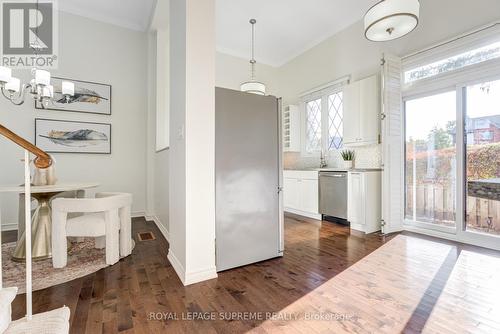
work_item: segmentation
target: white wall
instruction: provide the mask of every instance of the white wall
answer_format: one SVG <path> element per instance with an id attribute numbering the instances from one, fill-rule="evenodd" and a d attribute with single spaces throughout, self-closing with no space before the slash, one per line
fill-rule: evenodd
<path id="1" fill-rule="evenodd" d="M 171 238 L 168 257 L 183 284 L 190 284 L 217 276 L 215 268 L 215 125 L 215 0 L 172 0 L 170 20 L 170 69 L 171 73 L 170 116 L 170 182 L 169 186 L 170 206 L 170 234 Z"/>
<path id="2" fill-rule="evenodd" d="M 15 107 L 1 97 L 0 102 L 0 122 L 7 127 L 29 140 L 34 141 L 34 118 L 49 118 L 67 120 L 104 122 L 112 124 L 112 155 L 74 154 L 54 154 L 57 161 L 57 175 L 61 182 L 95 181 L 101 184 L 97 191 L 123 191 L 132 193 L 134 197 L 133 212 L 140 213 L 145 212 L 146 198 L 146 106 L 147 40 L 145 34 L 61 12 L 59 24 L 59 69 L 50 72 L 54 75 L 76 79 L 112 84 L 112 116 L 56 111 L 43 111 L 35 110 L 32 102 L 28 100 L 22 107 Z M 23 154 L 21 150 L 5 138 L 0 138 L 0 151 L 3 157 L 0 161 L 0 184 L 20 185 L 23 180 L 23 169 L 20 160 Z M 17 196 L 13 194 L 0 195 L 2 218 L 2 223 L 11 227 L 17 224 Z M 22 71 L 22 79 L 27 80 L 30 76 L 29 71 Z M 21 71 L 15 71 L 15 75 L 21 76 Z"/>
<path id="3" fill-rule="evenodd" d="M 146 213 L 149 218 L 154 220 L 165 237 L 169 240 L 169 150 L 165 149 L 160 151 L 156 151 L 156 147 L 157 113 L 157 88 L 158 84 L 157 75 L 158 69 L 157 36 L 155 32 L 148 33 L 148 100 L 148 139 L 147 150 L 148 154 L 147 163 L 147 180 L 148 184 L 147 189 L 147 208 Z M 168 94 L 166 101 L 166 108 L 170 109 Z M 164 36 L 168 39 L 168 35 Z M 168 58 L 163 61 L 168 61 Z"/>

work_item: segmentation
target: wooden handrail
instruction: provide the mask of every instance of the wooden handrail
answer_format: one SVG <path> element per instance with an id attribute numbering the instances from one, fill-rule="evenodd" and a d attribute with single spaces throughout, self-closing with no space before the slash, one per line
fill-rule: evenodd
<path id="1" fill-rule="evenodd" d="M 43 169 L 50 167 L 52 164 L 52 159 L 47 153 L 31 143 L 0 124 L 0 134 L 4 136 L 33 154 L 37 156 L 34 161 L 35 167 Z"/>

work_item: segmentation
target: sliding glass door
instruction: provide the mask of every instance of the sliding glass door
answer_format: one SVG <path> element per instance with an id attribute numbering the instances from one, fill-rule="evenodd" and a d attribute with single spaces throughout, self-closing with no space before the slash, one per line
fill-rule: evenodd
<path id="1" fill-rule="evenodd" d="M 456 125 L 456 90 L 410 99 L 405 102 L 405 219 L 428 228 L 443 230 L 454 230 L 456 225 L 456 171 L 457 165 L 456 134 L 454 130 Z"/>
<path id="2" fill-rule="evenodd" d="M 463 88 L 464 100 L 464 121 L 465 171 L 464 175 L 465 181 L 465 209 L 466 231 L 496 236 L 500 236 L 500 80 L 469 85 Z"/>
<path id="3" fill-rule="evenodd" d="M 416 227 L 446 233 L 456 234 L 459 240 L 496 247 L 500 242 L 500 79 L 459 85 L 452 89 L 406 98 L 404 102 L 405 130 L 405 222 Z"/>

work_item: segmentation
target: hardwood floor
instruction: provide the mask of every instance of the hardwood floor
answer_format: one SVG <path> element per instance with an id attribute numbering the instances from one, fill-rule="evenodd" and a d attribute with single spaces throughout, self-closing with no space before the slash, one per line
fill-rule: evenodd
<path id="1" fill-rule="evenodd" d="M 390 236 L 351 234 L 346 227 L 327 222 L 320 222 L 287 214 L 285 226 L 285 257 L 219 273 L 217 279 L 185 287 L 181 283 L 167 259 L 168 245 L 155 225 L 142 219 L 134 219 L 134 233 L 151 231 L 157 236 L 155 240 L 137 242 L 133 254 L 117 264 L 80 279 L 33 293 L 35 313 L 57 308 L 64 304 L 71 308 L 71 333 L 310 333 L 403 333 L 500 333 L 500 253 L 409 234 Z M 13 318 L 24 316 L 24 295 L 19 295 L 13 303 Z M 4 234 L 4 240 L 15 239 L 15 234 Z M 186 318 L 195 316 L 205 318 L 190 321 Z"/>

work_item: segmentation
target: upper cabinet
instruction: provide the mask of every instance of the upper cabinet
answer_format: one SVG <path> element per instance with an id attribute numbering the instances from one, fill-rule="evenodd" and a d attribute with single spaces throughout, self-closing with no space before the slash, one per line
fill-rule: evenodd
<path id="1" fill-rule="evenodd" d="M 283 110 L 282 121 L 283 125 L 282 129 L 283 135 L 283 152 L 300 152 L 301 147 L 300 142 L 301 133 L 300 124 L 300 112 L 298 106 L 294 105 L 284 106 Z"/>
<path id="2" fill-rule="evenodd" d="M 380 109 L 381 105 L 380 96 L 380 84 L 378 76 L 374 76 L 352 83 L 344 89 L 343 112 L 344 110 L 343 123 L 343 141 L 346 146 L 366 145 L 379 143 L 380 125 Z"/>

